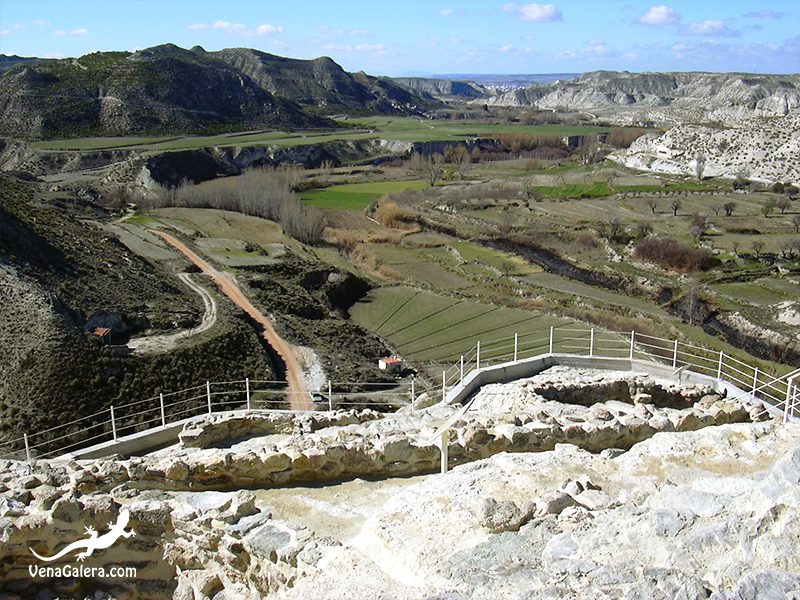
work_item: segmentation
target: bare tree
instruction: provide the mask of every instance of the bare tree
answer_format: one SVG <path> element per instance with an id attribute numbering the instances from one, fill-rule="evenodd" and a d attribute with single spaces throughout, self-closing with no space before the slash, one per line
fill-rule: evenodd
<path id="1" fill-rule="evenodd" d="M 785 211 L 790 207 L 791 203 L 788 197 L 782 196 L 775 200 L 774 204 L 776 208 L 780 210 L 781 214 L 785 214 Z"/>
<path id="2" fill-rule="evenodd" d="M 471 157 L 469 151 L 463 146 L 459 146 L 453 150 L 452 157 L 452 162 L 458 173 L 460 179 L 464 180 L 464 171 L 471 161 Z"/>
<path id="3" fill-rule="evenodd" d="M 627 239 L 627 228 L 619 215 L 609 214 L 605 220 L 599 221 L 595 224 L 595 230 L 599 236 L 605 239 L 610 243 L 624 243 Z"/>
<path id="4" fill-rule="evenodd" d="M 444 161 L 443 154 L 435 153 L 428 156 L 426 160 L 426 167 L 431 187 L 434 187 L 436 183 L 441 177 L 443 173 L 442 165 Z"/>
<path id="5" fill-rule="evenodd" d="M 791 222 L 794 227 L 796 232 L 800 232 L 800 214 L 798 214 L 793 216 L 791 220 Z"/>
<path id="6" fill-rule="evenodd" d="M 599 146 L 598 137 L 596 133 L 592 133 L 582 137 L 582 140 L 578 148 L 578 152 L 584 165 L 593 163 L 598 152 Z"/>
<path id="7" fill-rule="evenodd" d="M 669 206 L 672 211 L 674 216 L 677 216 L 677 214 L 679 210 L 682 206 L 682 201 L 678 198 L 677 197 L 672 199 Z"/>
<path id="8" fill-rule="evenodd" d="M 760 259 L 765 243 L 760 240 L 755 240 L 751 242 L 751 247 L 756 255 L 756 259 Z"/>
<path id="9" fill-rule="evenodd" d="M 725 211 L 725 215 L 729 217 L 732 216 L 732 215 L 736 208 L 737 207 L 736 202 L 730 201 L 723 205 L 723 210 Z"/>
<path id="10" fill-rule="evenodd" d="M 653 198 L 648 198 L 646 201 L 647 206 L 650 208 L 652 214 L 655 215 L 657 210 L 658 204 L 658 202 L 656 198 L 652 197 Z"/>
<path id="11" fill-rule="evenodd" d="M 697 181 L 701 182 L 703 177 L 706 161 L 705 155 L 699 152 L 695 160 L 695 173 Z"/>

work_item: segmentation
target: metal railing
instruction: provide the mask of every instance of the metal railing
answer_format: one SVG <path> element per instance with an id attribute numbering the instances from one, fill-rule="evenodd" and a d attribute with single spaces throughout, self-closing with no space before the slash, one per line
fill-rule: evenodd
<path id="1" fill-rule="evenodd" d="M 11 450 L 0 454 L 1 459 L 21 459 L 44 458 L 62 455 L 81 448 L 119 439 L 127 435 L 170 425 L 191 417 L 234 410 L 271 411 L 287 411 L 294 404 L 313 407 L 300 412 L 341 409 L 358 409 L 393 410 L 411 403 L 424 388 L 414 379 L 397 383 L 381 383 L 327 382 L 320 391 L 309 394 L 287 391 L 285 382 L 246 379 L 241 381 L 211 382 L 122 405 L 113 405 L 106 409 L 53 427 L 22 435 L 5 443 Z"/>
<path id="2" fill-rule="evenodd" d="M 772 412 L 781 411 L 785 420 L 800 418 L 800 369 L 780 376 L 773 375 L 728 355 L 674 340 L 667 340 L 633 332 L 619 333 L 573 326 L 566 326 L 484 342 L 480 341 L 454 364 L 442 370 L 440 391 L 424 380 L 406 380 L 399 383 L 327 383 L 321 390 L 300 400 L 318 410 L 358 408 L 393 409 L 413 403 L 421 391 L 444 399 L 450 391 L 463 384 L 465 378 L 472 370 L 549 354 L 554 354 L 653 361 L 671 367 L 675 372 L 684 369 L 730 383 L 743 392 L 736 399 L 758 401 Z M 21 459 L 44 458 L 67 453 L 79 448 L 114 440 L 126 435 L 169 425 L 190 417 L 237 409 L 262 410 L 288 410 L 293 403 L 285 382 L 266 381 L 245 379 L 244 381 L 213 382 L 106 409 L 57 426 L 7 441 L 6 446 L 13 449 L 0 457 Z"/>
<path id="3" fill-rule="evenodd" d="M 627 358 L 631 360 L 646 360 L 669 366 L 675 371 L 685 369 L 729 383 L 743 391 L 733 399 L 758 401 L 765 406 L 765 410 L 782 411 L 784 421 L 800 418 L 800 369 L 781 375 L 774 375 L 720 351 L 714 351 L 675 340 L 668 340 L 634 332 L 620 333 L 570 326 L 550 328 L 549 332 L 536 332 L 488 342 L 479 342 L 456 363 L 442 372 L 441 391 L 442 400 L 455 388 L 463 385 L 464 379 L 473 369 L 487 368 L 497 364 L 527 359 L 546 354 L 561 354 L 601 358 Z"/>

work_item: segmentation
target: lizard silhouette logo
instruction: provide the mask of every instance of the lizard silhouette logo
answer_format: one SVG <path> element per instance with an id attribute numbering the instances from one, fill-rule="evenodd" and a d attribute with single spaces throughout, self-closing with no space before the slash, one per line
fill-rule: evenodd
<path id="1" fill-rule="evenodd" d="M 85 530 L 89 537 L 85 539 L 75 541 L 64 548 L 54 556 L 48 557 L 41 556 L 31 549 L 31 551 L 38 559 L 48 562 L 56 560 L 76 550 L 86 550 L 78 553 L 78 560 L 82 561 L 93 554 L 94 551 L 108 548 L 114 544 L 120 537 L 131 537 L 135 535 L 135 531 L 131 530 L 126 531 L 125 528 L 128 524 L 130 516 L 128 508 L 120 512 L 116 523 L 109 523 L 110 530 L 106 533 L 101 535 L 91 527 L 86 527 Z"/>

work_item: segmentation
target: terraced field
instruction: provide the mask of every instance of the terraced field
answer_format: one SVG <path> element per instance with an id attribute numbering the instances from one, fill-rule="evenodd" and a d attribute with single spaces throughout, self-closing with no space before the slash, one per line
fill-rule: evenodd
<path id="1" fill-rule="evenodd" d="M 536 348 L 546 351 L 550 326 L 564 327 L 570 324 L 569 320 L 526 310 L 496 306 L 440 295 L 406 286 L 376 288 L 363 300 L 351 308 L 350 315 L 356 322 L 387 340 L 404 355 L 426 363 L 455 362 L 460 356 L 470 352 L 479 339 L 484 346 L 483 358 L 487 360 L 512 358 L 514 334 L 519 334 L 519 351 L 529 353 Z"/>
<path id="2" fill-rule="evenodd" d="M 338 185 L 322 189 L 305 191 L 299 195 L 304 204 L 328 210 L 347 210 L 356 211 L 365 209 L 373 201 L 386 194 L 401 192 L 407 190 L 421 190 L 429 187 L 426 182 L 419 180 L 397 181 Z"/>

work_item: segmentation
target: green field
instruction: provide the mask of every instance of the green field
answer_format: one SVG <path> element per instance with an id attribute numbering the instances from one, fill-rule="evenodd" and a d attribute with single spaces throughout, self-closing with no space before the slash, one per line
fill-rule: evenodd
<path id="1" fill-rule="evenodd" d="M 572 321 L 527 310 L 503 307 L 443 296 L 409 287 L 387 287 L 373 290 L 366 298 L 352 307 L 349 313 L 357 323 L 385 338 L 403 354 L 422 362 L 435 363 L 457 361 L 461 355 L 469 353 L 480 340 L 483 346 L 482 356 L 487 360 L 510 359 L 513 354 L 514 333 L 520 335 L 520 351 L 532 352 L 536 347 L 545 351 L 550 326 L 564 326 Z"/>
<path id="2" fill-rule="evenodd" d="M 533 189 L 539 192 L 544 196 L 562 198 L 580 198 L 589 196 L 598 197 L 603 197 L 608 196 L 611 192 L 606 182 L 595 182 L 591 184 L 580 184 L 560 186 L 534 186 Z"/>
<path id="3" fill-rule="evenodd" d="M 609 127 L 549 125 L 525 125 L 517 123 L 503 124 L 494 124 L 477 121 L 439 121 L 427 120 L 416 117 L 374 117 L 361 119 L 350 119 L 350 122 L 374 130 L 380 130 L 382 139 L 411 142 L 462 140 L 466 137 L 492 137 L 498 134 L 511 134 L 576 136 L 609 131 Z"/>
<path id="4" fill-rule="evenodd" d="M 421 190 L 429 187 L 426 182 L 419 180 L 397 181 L 339 185 L 326 188 L 306 191 L 299 195 L 304 204 L 324 209 L 335 210 L 351 210 L 356 211 L 365 209 L 370 203 L 386 194 L 396 193 L 408 190 Z"/>
<path id="5" fill-rule="evenodd" d="M 209 136 L 100 137 L 92 137 L 73 139 L 35 142 L 31 145 L 39 150 L 58 151 L 93 151 L 119 149 L 149 150 L 161 152 L 208 147 L 220 147 L 266 145 L 287 147 L 291 146 L 316 144 L 336 140 L 383 139 L 393 141 L 425 142 L 430 141 L 464 141 L 464 138 L 489 137 L 504 133 L 534 135 L 576 136 L 609 131 L 609 127 L 583 126 L 498 124 L 470 121 L 434 121 L 413 117 L 375 117 L 359 119 L 347 119 L 347 123 L 356 125 L 360 128 L 339 130 L 317 130 L 297 132 L 289 132 L 277 130 L 262 130 L 228 133 Z"/>

